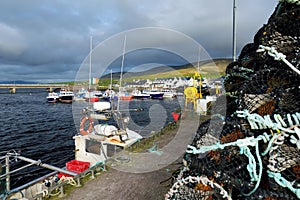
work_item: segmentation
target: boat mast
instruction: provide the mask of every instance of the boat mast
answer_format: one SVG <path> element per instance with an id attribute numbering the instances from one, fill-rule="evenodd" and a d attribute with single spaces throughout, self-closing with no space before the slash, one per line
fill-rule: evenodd
<path id="1" fill-rule="evenodd" d="M 120 94 L 120 90 L 122 87 L 123 71 L 124 66 L 124 62 L 126 47 L 126 35 L 125 35 L 123 47 L 123 52 L 121 66 L 120 77 L 119 90 L 119 94 Z M 117 110 L 119 110 L 120 102 L 120 95 L 117 96 L 119 97 L 118 99 Z"/>
<path id="2" fill-rule="evenodd" d="M 233 0 L 233 37 L 232 52 L 233 62 L 237 61 L 236 60 L 236 18 L 235 20 L 236 16 L 235 18 L 236 6 L 236 0 Z"/>
<path id="3" fill-rule="evenodd" d="M 110 82 L 110 89 L 112 89 L 112 70 L 109 71 L 111 71 L 110 76 L 111 74 L 110 79 L 111 79 Z"/>
<path id="4" fill-rule="evenodd" d="M 198 55 L 198 61 L 197 65 L 198 69 L 198 73 L 200 74 L 200 56 L 201 50 L 199 46 Z"/>
<path id="5" fill-rule="evenodd" d="M 90 37 L 90 46 L 89 61 L 89 74 L 88 89 L 89 99 L 88 104 L 90 108 L 91 106 L 91 80 L 92 82 L 91 78 L 92 62 L 92 34 Z"/>

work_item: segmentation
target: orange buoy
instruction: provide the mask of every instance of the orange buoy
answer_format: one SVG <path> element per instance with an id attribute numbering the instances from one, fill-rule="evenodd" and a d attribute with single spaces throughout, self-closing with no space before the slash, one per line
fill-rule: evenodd
<path id="1" fill-rule="evenodd" d="M 80 133 L 83 135 L 87 135 L 92 132 L 93 128 L 93 123 L 94 125 L 93 119 L 89 116 L 85 116 L 87 117 L 83 117 L 80 124 Z M 85 127 L 86 123 L 89 123 L 88 127 L 86 130 Z"/>

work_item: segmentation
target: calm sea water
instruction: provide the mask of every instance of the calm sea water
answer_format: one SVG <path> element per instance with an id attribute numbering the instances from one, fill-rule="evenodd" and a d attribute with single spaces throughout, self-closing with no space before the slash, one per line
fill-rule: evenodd
<path id="1" fill-rule="evenodd" d="M 0 147 L 1 155 L 13 150 L 22 154 L 20 155 L 36 160 L 40 160 L 44 163 L 50 164 L 59 167 L 64 167 L 66 162 L 74 159 L 74 142 L 72 137 L 78 133 L 77 128 L 78 128 L 81 116 L 80 111 L 88 105 L 86 102 L 75 102 L 72 104 L 66 104 L 58 103 L 52 104 L 46 102 L 47 92 L 43 89 L 17 89 L 17 94 L 9 94 L 8 90 L 0 89 Z M 128 128 L 136 131 L 145 137 L 153 130 L 158 130 L 173 119 L 170 113 L 181 105 L 177 99 L 167 99 L 165 100 L 134 100 L 120 103 L 120 108 L 126 116 L 130 117 Z M 12 188 L 34 179 L 42 175 L 51 172 L 39 167 L 31 167 L 16 174 L 12 175 Z M 21 166 L 24 162 L 12 160 L 12 169 Z M 140 107 L 143 111 L 137 112 L 133 110 Z M 2 159 L 1 164 L 4 164 Z"/>

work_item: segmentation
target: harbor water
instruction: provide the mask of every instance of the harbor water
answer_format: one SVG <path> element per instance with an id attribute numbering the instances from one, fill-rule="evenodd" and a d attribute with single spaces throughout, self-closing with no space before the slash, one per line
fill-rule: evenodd
<path id="1" fill-rule="evenodd" d="M 19 152 L 23 156 L 36 160 L 40 160 L 44 163 L 50 164 L 59 167 L 64 167 L 66 162 L 74 159 L 74 152 L 75 148 L 74 143 L 73 136 L 78 134 L 78 128 L 81 116 L 81 109 L 89 105 L 87 102 L 73 102 L 72 104 L 52 103 L 47 103 L 46 98 L 48 93 L 43 89 L 18 89 L 16 94 L 10 94 L 4 89 L 0 91 L 0 106 L 1 110 L 0 123 L 0 151 L 2 155 L 9 151 Z M 126 116 L 130 118 L 128 128 L 137 132 L 146 137 L 153 131 L 158 130 L 168 123 L 173 121 L 171 112 L 180 107 L 179 99 L 152 100 L 136 100 L 120 102 L 120 108 Z M 16 187 L 50 172 L 50 171 L 36 166 L 25 169 L 11 176 L 11 184 L 12 188 Z M 21 166 L 22 162 L 14 159 L 11 164 L 13 169 Z"/>

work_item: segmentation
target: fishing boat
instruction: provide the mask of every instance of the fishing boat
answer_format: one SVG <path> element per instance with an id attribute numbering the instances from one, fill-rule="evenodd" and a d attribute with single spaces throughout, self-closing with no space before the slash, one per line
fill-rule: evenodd
<path id="1" fill-rule="evenodd" d="M 93 92 L 96 97 L 102 97 L 103 93 L 100 91 L 96 90 L 94 91 Z"/>
<path id="2" fill-rule="evenodd" d="M 132 93 L 133 98 L 136 99 L 146 99 L 150 98 L 150 94 L 148 94 L 144 93 L 139 90 L 134 90 Z"/>
<path id="3" fill-rule="evenodd" d="M 98 102 L 99 100 L 99 96 L 96 96 L 96 93 L 93 91 L 89 92 L 86 92 L 85 96 L 84 97 L 86 101 L 91 102 Z"/>
<path id="4" fill-rule="evenodd" d="M 59 97 L 59 101 L 62 103 L 72 103 L 74 98 L 74 93 L 71 91 L 64 89 L 62 89 L 58 94 Z"/>
<path id="5" fill-rule="evenodd" d="M 47 102 L 50 103 L 54 103 L 58 102 L 59 98 L 58 94 L 55 92 L 51 92 L 47 94 L 49 95 L 45 98 L 47 98 Z"/>
<path id="6" fill-rule="evenodd" d="M 116 92 L 115 91 L 111 89 L 108 89 L 103 93 L 102 98 L 109 101 L 112 100 L 114 100 L 116 96 Z"/>
<path id="7" fill-rule="evenodd" d="M 79 91 L 74 94 L 74 96 L 73 100 L 76 101 L 85 101 L 85 98 L 84 98 L 87 92 L 87 90 L 83 88 L 79 90 Z"/>
<path id="8" fill-rule="evenodd" d="M 176 92 L 172 90 L 164 89 L 160 91 L 163 92 L 163 98 L 175 98 L 176 96 Z"/>
<path id="9" fill-rule="evenodd" d="M 133 99 L 133 95 L 130 93 L 126 91 L 125 90 L 124 88 L 120 89 L 122 88 L 118 89 L 120 90 L 117 95 L 119 101 L 120 100 L 126 100 L 124 101 L 132 100 Z"/>
<path id="10" fill-rule="evenodd" d="M 151 99 L 163 99 L 163 97 L 164 93 L 154 89 L 152 90 L 148 91 L 150 90 L 144 90 L 143 93 L 148 94 L 149 94 Z"/>
<path id="11" fill-rule="evenodd" d="M 119 100 L 126 100 L 124 101 L 128 100 L 126 101 L 131 100 L 133 99 L 133 96 L 131 94 L 127 93 L 122 93 L 124 94 L 119 94 L 118 97 Z"/>

